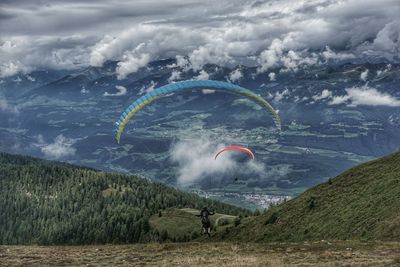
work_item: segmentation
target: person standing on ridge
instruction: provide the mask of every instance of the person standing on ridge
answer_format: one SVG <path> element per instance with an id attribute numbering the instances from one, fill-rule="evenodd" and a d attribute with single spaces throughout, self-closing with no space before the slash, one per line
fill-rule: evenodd
<path id="1" fill-rule="evenodd" d="M 195 216 L 200 217 L 201 217 L 201 219 L 203 230 L 203 234 L 207 234 L 210 238 L 211 226 L 211 225 L 210 221 L 209 216 L 211 216 L 215 214 L 215 212 L 212 212 L 208 211 L 207 207 L 204 207 L 200 212 L 200 214 Z"/>

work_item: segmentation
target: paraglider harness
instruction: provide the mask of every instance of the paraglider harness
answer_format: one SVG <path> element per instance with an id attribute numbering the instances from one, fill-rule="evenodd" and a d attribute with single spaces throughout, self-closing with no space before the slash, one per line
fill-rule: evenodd
<path id="1" fill-rule="evenodd" d="M 198 216 L 197 214 L 196 216 L 201 217 L 202 226 L 203 230 L 203 234 L 208 234 L 206 235 L 210 236 L 210 230 L 211 224 L 209 219 L 209 215 L 210 216 L 215 214 L 215 212 L 209 212 L 207 208 L 203 208 Z"/>

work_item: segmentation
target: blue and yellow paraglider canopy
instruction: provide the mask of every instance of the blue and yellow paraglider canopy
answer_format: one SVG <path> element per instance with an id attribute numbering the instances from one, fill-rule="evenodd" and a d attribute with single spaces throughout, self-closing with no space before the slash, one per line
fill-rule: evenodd
<path id="1" fill-rule="evenodd" d="M 117 142 L 120 143 L 121 135 L 125 126 L 133 115 L 147 105 L 159 98 L 176 92 L 192 90 L 210 89 L 218 91 L 223 91 L 243 95 L 246 97 L 262 106 L 266 107 L 271 114 L 275 124 L 278 129 L 281 130 L 281 121 L 278 114 L 270 104 L 265 100 L 253 92 L 240 86 L 226 82 L 209 80 L 187 80 L 166 85 L 156 89 L 139 98 L 134 102 L 124 111 L 119 120 L 115 123 L 115 127 L 114 131 Z"/>

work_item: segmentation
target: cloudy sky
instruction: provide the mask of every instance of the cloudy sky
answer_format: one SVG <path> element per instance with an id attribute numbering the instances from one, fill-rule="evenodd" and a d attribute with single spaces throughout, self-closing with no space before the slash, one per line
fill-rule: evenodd
<path id="1" fill-rule="evenodd" d="M 116 70 L 119 78 L 123 78 L 153 60 L 170 57 L 175 58 L 182 67 L 200 70 L 205 63 L 214 63 L 224 65 L 246 64 L 258 66 L 261 73 L 276 65 L 295 70 L 306 66 L 334 60 L 383 60 L 391 62 L 400 61 L 400 0 L 306 0 L 302 1 L 282 0 L 254 0 L 250 1 L 236 0 L 176 0 L 94 1 L 72 0 L 68 1 L 24 0 L 2 0 L 0 4 L 0 78 L 40 68 L 63 69 L 89 65 L 100 66 L 107 60 L 116 60 L 120 61 Z"/>

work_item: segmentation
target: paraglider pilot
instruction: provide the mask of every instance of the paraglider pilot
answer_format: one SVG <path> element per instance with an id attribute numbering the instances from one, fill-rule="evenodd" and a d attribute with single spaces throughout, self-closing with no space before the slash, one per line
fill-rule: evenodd
<path id="1" fill-rule="evenodd" d="M 201 217 L 202 226 L 203 228 L 203 234 L 207 234 L 210 238 L 211 226 L 211 225 L 209 217 L 210 216 L 215 214 L 215 212 L 212 212 L 208 211 L 207 207 L 204 207 L 200 212 L 200 214 L 195 216 L 200 217 Z"/>

